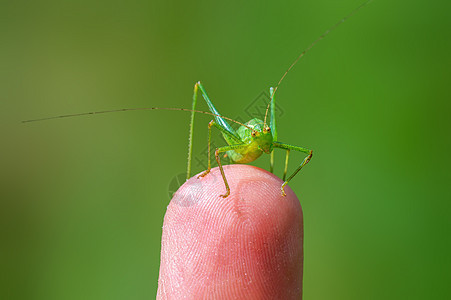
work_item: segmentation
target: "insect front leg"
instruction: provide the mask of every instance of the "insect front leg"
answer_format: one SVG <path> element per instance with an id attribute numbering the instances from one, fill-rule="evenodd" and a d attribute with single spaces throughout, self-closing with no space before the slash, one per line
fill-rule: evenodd
<path id="1" fill-rule="evenodd" d="M 215 157 L 219 167 L 225 186 L 226 190 L 226 194 L 220 196 L 224 198 L 228 197 L 230 194 L 230 188 L 227 181 L 220 159 L 219 154 L 230 150 L 235 150 L 242 149 L 249 146 L 246 144 L 238 144 L 236 145 L 232 145 L 221 147 L 216 149 L 215 153 Z"/>
<path id="2" fill-rule="evenodd" d="M 273 145 L 275 148 L 279 148 L 287 150 L 286 165 L 285 167 L 284 182 L 281 187 L 282 196 L 286 196 L 286 194 L 284 190 L 284 188 L 293 177 L 309 162 L 312 157 L 312 155 L 313 151 L 305 148 L 277 142 L 274 142 Z M 288 154 L 290 150 L 293 150 L 301 152 L 308 154 L 308 155 L 303 161 L 298 168 L 294 171 L 292 175 L 289 176 L 287 180 L 285 180 L 285 174 L 286 174 L 288 159 Z"/>
<path id="3" fill-rule="evenodd" d="M 211 169 L 211 130 L 212 126 L 214 126 L 220 130 L 224 136 L 226 138 L 230 138 L 225 140 L 227 141 L 231 141 L 235 144 L 232 145 L 241 145 L 242 141 L 241 140 L 237 140 L 230 132 L 219 124 L 214 120 L 211 120 L 208 125 L 208 169 L 198 176 L 199 177 L 197 178 L 206 176 L 210 171 Z"/>
<path id="4" fill-rule="evenodd" d="M 234 150 L 241 149 L 247 147 L 247 144 L 243 144 L 242 141 L 236 139 L 227 129 L 223 127 L 214 120 L 211 120 L 208 125 L 208 168 L 201 174 L 197 177 L 200 178 L 206 176 L 211 170 L 211 130 L 213 126 L 219 129 L 224 136 L 230 138 L 225 141 L 231 141 L 235 143 L 235 144 L 218 148 L 216 149 L 215 153 L 215 157 L 221 172 L 224 182 L 226 189 L 226 194 L 220 196 L 224 198 L 230 194 L 230 189 L 226 179 L 225 175 L 220 159 L 219 154 L 230 150 Z"/>

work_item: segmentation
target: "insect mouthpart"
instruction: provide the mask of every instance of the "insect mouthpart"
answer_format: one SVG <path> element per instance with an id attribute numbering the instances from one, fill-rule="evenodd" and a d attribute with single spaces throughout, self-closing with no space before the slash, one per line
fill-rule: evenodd
<path id="1" fill-rule="evenodd" d="M 272 144 L 266 143 L 264 144 L 260 144 L 258 148 L 267 154 L 271 153 L 273 149 Z"/>

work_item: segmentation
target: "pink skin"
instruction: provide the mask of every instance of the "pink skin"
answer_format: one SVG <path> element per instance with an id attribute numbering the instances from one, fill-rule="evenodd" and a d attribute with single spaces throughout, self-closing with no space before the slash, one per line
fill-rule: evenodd
<path id="1" fill-rule="evenodd" d="M 282 198 L 280 188 L 283 181 L 267 171 L 248 165 L 229 165 L 224 167 L 231 191 L 230 196 L 224 199 L 219 196 L 225 193 L 223 181 L 218 168 L 212 169 L 210 174 L 200 179 L 195 176 L 186 182 L 177 192 L 169 205 L 165 216 L 163 228 L 160 272 L 157 299 L 301 299 L 302 292 L 303 244 L 303 217 L 300 203 L 293 191 L 288 186 L 284 188 L 288 196 Z"/>

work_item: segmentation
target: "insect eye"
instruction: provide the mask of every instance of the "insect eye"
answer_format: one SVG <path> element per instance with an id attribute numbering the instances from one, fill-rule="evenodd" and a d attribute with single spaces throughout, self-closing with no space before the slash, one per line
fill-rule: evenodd
<path id="1" fill-rule="evenodd" d="M 270 127 L 265 127 L 264 130 L 266 132 L 270 132 Z"/>
<path id="2" fill-rule="evenodd" d="M 251 133 L 252 137 L 253 137 L 257 136 L 258 132 L 256 131 L 254 131 Z"/>

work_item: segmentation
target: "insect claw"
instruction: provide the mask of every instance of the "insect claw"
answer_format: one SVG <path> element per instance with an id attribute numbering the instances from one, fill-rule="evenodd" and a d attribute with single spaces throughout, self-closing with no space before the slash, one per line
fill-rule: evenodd
<path id="1" fill-rule="evenodd" d="M 227 198 L 230 194 L 229 190 L 228 192 L 227 190 L 226 194 L 222 195 L 220 195 L 220 197 L 225 198 Z"/>
<path id="2" fill-rule="evenodd" d="M 284 198 L 286 195 L 285 191 L 284 190 L 284 185 L 282 185 L 281 189 L 281 193 Z"/>
<path id="3" fill-rule="evenodd" d="M 198 179 L 207 175 L 210 171 L 208 168 L 207 170 L 206 170 L 201 174 L 197 176 Z"/>

